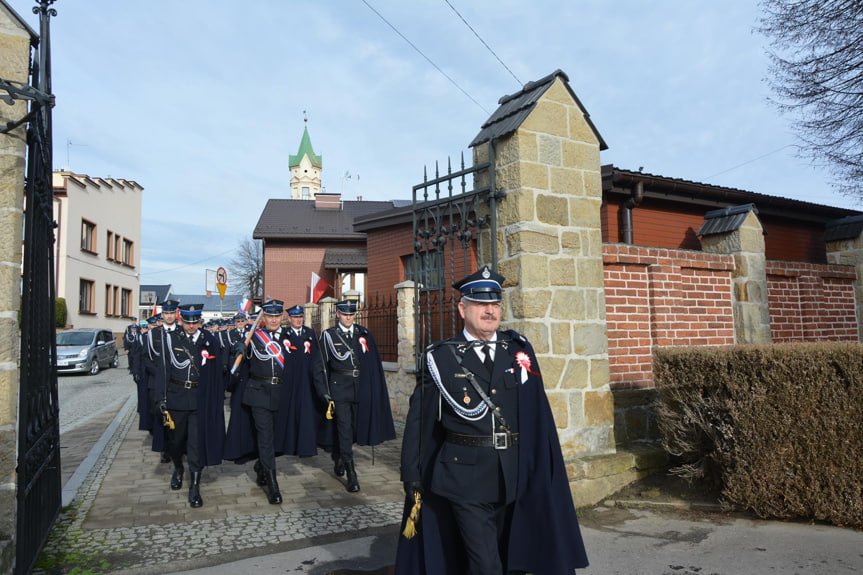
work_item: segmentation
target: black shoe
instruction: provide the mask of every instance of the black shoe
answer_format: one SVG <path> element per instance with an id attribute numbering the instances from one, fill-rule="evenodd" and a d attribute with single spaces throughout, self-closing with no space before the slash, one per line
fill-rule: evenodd
<path id="1" fill-rule="evenodd" d="M 347 483 L 346 488 L 348 492 L 358 492 L 360 488 L 353 460 L 344 462 L 345 467 L 347 475 Z"/>
<path id="2" fill-rule="evenodd" d="M 160 462 L 163 463 L 167 463 L 171 462 L 171 459 L 167 452 L 161 452 Z"/>
<path id="3" fill-rule="evenodd" d="M 266 475 L 268 491 L 268 500 L 270 504 L 282 504 L 282 497 L 279 488 L 275 471 L 267 471 Z"/>
<path id="4" fill-rule="evenodd" d="M 191 477 L 189 491 L 189 503 L 192 508 L 198 508 L 203 505 L 203 501 L 200 495 L 200 490 L 199 486 L 201 477 L 201 471 L 196 472 L 191 472 Z"/>
<path id="5" fill-rule="evenodd" d="M 263 487 L 267 485 L 267 475 L 262 465 L 259 460 L 254 464 L 254 469 L 256 473 L 256 484 Z"/>
<path id="6" fill-rule="evenodd" d="M 171 477 L 170 486 L 172 490 L 178 490 L 182 488 L 184 469 L 182 465 L 175 465 L 174 470 Z"/>
<path id="7" fill-rule="evenodd" d="M 334 465 L 333 470 L 336 476 L 341 477 L 345 476 L 345 466 L 340 456 L 334 456 Z"/>

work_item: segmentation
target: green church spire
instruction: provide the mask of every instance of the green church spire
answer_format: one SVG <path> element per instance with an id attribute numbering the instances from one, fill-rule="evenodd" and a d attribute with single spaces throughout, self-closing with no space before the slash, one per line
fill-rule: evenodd
<path id="1" fill-rule="evenodd" d="M 299 166 L 302 159 L 307 154 L 313 167 L 322 168 L 322 156 L 315 155 L 306 126 L 303 134 L 297 154 L 289 156 L 289 168 Z"/>

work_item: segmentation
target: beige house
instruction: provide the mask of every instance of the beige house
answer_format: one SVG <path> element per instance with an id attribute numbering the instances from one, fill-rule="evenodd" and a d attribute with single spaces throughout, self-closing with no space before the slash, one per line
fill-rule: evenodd
<path id="1" fill-rule="evenodd" d="M 142 188 L 137 182 L 120 179 L 91 177 L 66 171 L 54 171 L 53 176 L 54 198 L 54 218 L 57 224 L 55 251 L 56 297 L 66 299 L 68 325 L 72 327 L 97 327 L 110 329 L 116 333 L 123 332 L 132 317 L 138 315 L 139 267 L 141 234 Z"/>

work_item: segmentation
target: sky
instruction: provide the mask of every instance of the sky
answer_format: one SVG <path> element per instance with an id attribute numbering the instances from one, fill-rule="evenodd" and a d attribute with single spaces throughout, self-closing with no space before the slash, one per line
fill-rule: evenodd
<path id="1" fill-rule="evenodd" d="M 57 0 L 51 26 L 52 51 L 54 167 L 93 177 L 132 179 L 143 187 L 140 284 L 171 284 L 175 294 L 204 293 L 206 270 L 227 267 L 241 241 L 250 238 L 268 198 L 290 198 L 288 156 L 297 153 L 305 125 L 316 153 L 323 156 L 322 185 L 346 200 L 409 200 L 424 171 L 471 154 L 467 147 L 503 96 L 518 92 L 524 84 L 562 69 L 608 147 L 600 161 L 620 168 L 851 209 L 863 209 L 860 203 L 832 191 L 829 175 L 798 155 L 790 120 L 768 103 L 766 39 L 755 31 L 760 13 L 755 0 L 520 0 L 126 0 Z M 6 0 L 36 31 L 35 0 Z M 229 273 L 228 292 L 238 292 Z"/>

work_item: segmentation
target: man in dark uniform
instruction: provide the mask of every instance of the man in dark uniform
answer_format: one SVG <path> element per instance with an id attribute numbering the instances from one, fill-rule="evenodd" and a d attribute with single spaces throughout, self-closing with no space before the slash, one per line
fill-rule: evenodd
<path id="1" fill-rule="evenodd" d="M 134 377 L 134 369 L 131 358 L 129 356 L 134 342 L 139 334 L 139 328 L 138 319 L 135 317 L 131 317 L 132 322 L 125 329 L 123 343 L 124 352 L 129 360 L 128 363 L 128 370 Z"/>
<path id="2" fill-rule="evenodd" d="M 159 423 L 162 419 L 162 415 L 159 410 L 159 406 L 164 397 L 158 392 L 165 389 L 164 381 L 168 378 L 163 360 L 167 334 L 171 334 L 180 330 L 177 324 L 177 312 L 179 301 L 171 299 L 167 299 L 160 304 L 161 313 L 154 315 L 148 320 L 150 328 L 142 355 L 146 370 L 148 388 L 150 396 L 153 416 L 154 420 L 152 450 L 160 452 L 162 463 L 167 463 L 171 461 L 167 452 L 168 440 L 171 433 L 170 429 Z"/>
<path id="3" fill-rule="evenodd" d="M 353 455 L 352 443 L 373 446 L 396 437 L 386 383 L 380 358 L 373 336 L 364 326 L 355 325 L 356 305 L 355 301 L 345 300 L 336 304 L 337 325 L 329 328 L 321 334 L 320 343 L 322 351 L 320 366 L 316 368 L 315 385 L 317 392 L 328 405 L 331 400 L 334 404 L 336 431 L 336 441 L 333 449 L 334 471 L 339 476 L 347 472 L 346 490 L 354 493 L 360 490 Z"/>
<path id="4" fill-rule="evenodd" d="M 280 326 L 283 313 L 283 302 L 279 300 L 269 300 L 263 304 L 262 309 L 264 328 L 256 330 L 247 347 L 243 352 L 248 365 L 248 374 L 243 392 L 242 403 L 250 408 L 256 434 L 258 461 L 255 466 L 258 484 L 267 487 L 268 501 L 272 504 L 280 504 L 282 500 L 276 474 L 275 430 L 277 419 L 285 415 L 279 411 L 285 386 L 286 366 L 289 352 L 287 335 L 283 333 Z"/>
<path id="5" fill-rule="evenodd" d="M 301 457 L 317 455 L 317 430 L 323 421 L 326 405 L 320 405 L 315 393 L 314 382 L 315 366 L 320 364 L 320 350 L 318 340 L 314 330 L 304 324 L 304 310 L 302 306 L 296 305 L 286 310 L 289 326 L 284 329 L 288 337 L 290 357 L 288 364 L 292 373 L 289 402 L 290 408 L 288 415 L 277 422 L 276 434 L 283 452 Z"/>
<path id="6" fill-rule="evenodd" d="M 169 453 L 174 465 L 170 486 L 173 491 L 181 489 L 184 475 L 183 456 L 185 452 L 190 471 L 189 504 L 194 508 L 204 505 L 200 493 L 200 483 L 203 466 L 220 464 L 224 434 L 223 387 L 219 355 L 221 350 L 214 336 L 200 328 L 202 304 L 187 304 L 179 307 L 184 329 L 166 333 L 165 352 L 162 356 L 168 378 L 159 395 L 164 398 L 160 405 L 160 412 L 167 412 L 175 425 L 169 446 Z"/>
<path id="7" fill-rule="evenodd" d="M 149 331 L 149 323 L 143 320 L 137 330 L 133 330 L 134 338 L 130 346 L 128 357 L 131 372 L 136 385 L 138 402 L 137 409 L 139 416 L 139 430 L 151 431 L 153 426 L 152 404 L 150 397 L 146 372 L 143 359 L 144 347 Z"/>
<path id="8" fill-rule="evenodd" d="M 465 329 L 455 337 L 430 345 L 424 352 L 415 390 L 411 397 L 403 441 L 401 475 L 408 496 L 404 526 L 418 493 L 423 497 L 416 538 L 400 537 L 396 563 L 396 574 L 446 574 L 464 573 L 494 575 L 529 572 L 538 575 L 564 575 L 587 563 L 556 430 L 533 348 L 524 337 L 511 330 L 500 331 L 503 277 L 485 267 L 452 286 L 462 294 L 458 307 Z"/>

